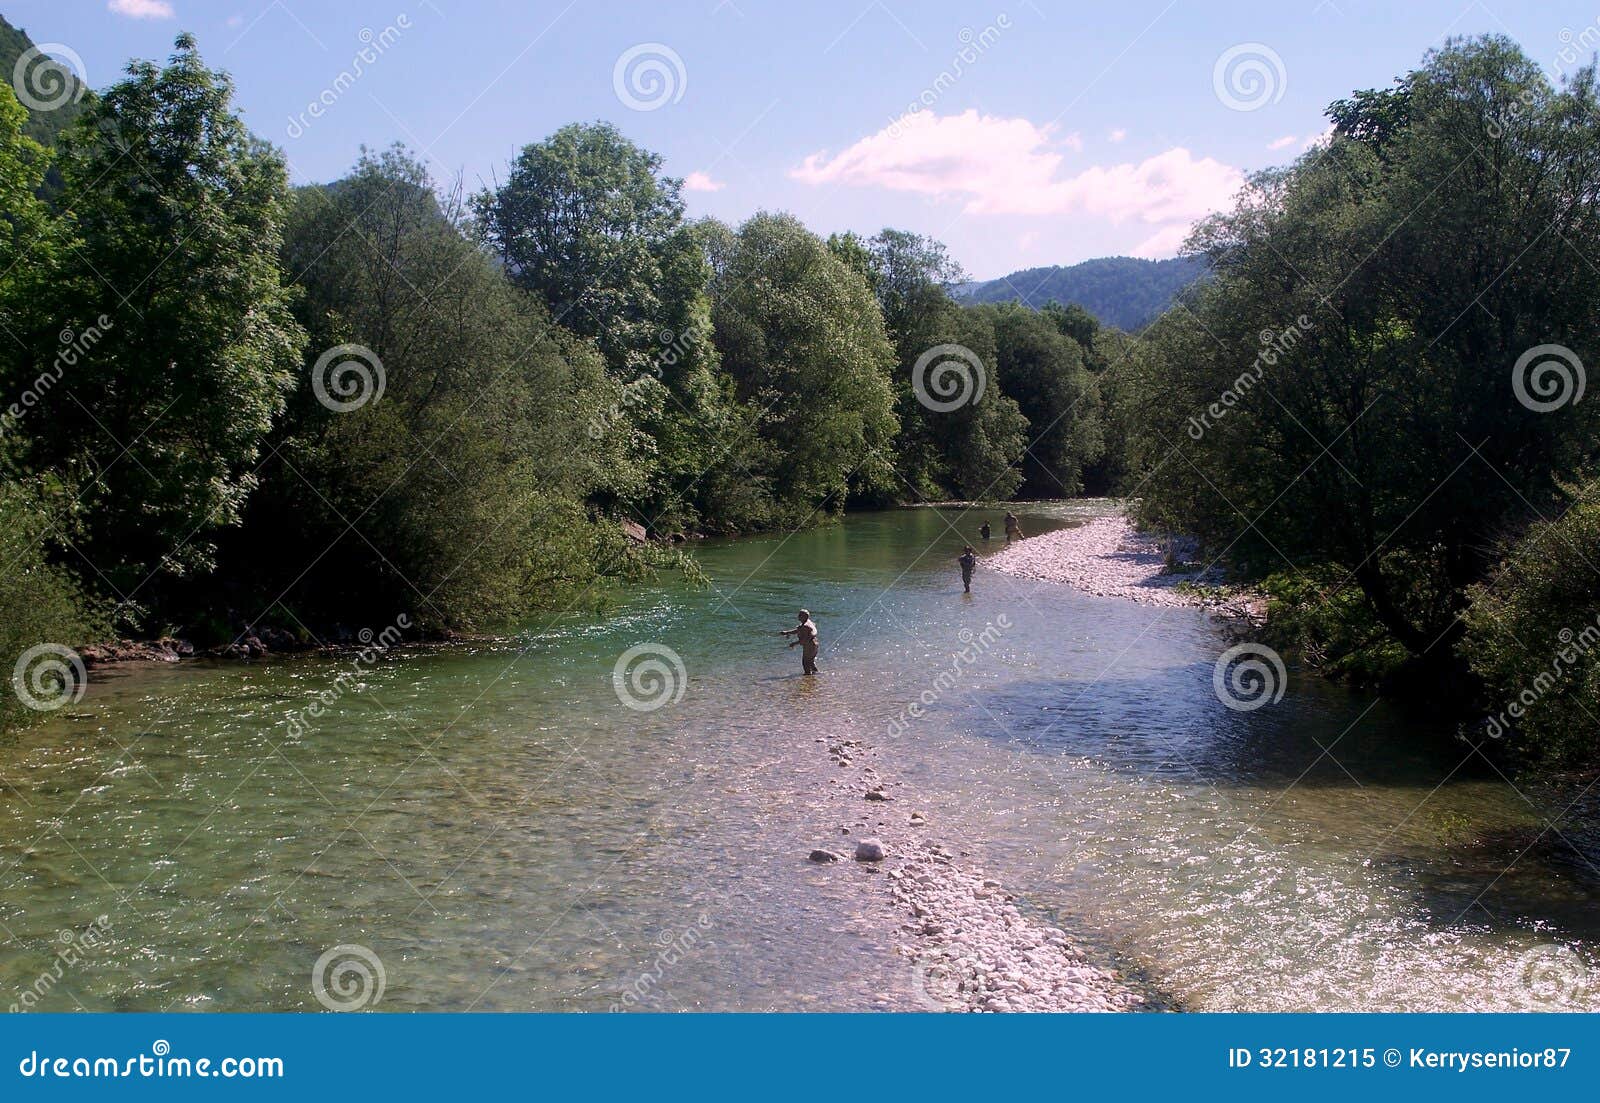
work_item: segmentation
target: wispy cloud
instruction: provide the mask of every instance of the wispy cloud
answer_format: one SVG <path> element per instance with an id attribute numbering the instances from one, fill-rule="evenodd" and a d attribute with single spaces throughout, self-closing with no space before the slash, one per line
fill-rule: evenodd
<path id="1" fill-rule="evenodd" d="M 1294 144 L 1299 140 L 1296 135 L 1291 134 L 1276 139 L 1268 143 L 1267 148 L 1273 151 L 1284 149 Z"/>
<path id="2" fill-rule="evenodd" d="M 713 179 L 709 174 L 697 170 L 689 173 L 684 179 L 684 189 L 689 191 L 706 192 L 714 192 L 722 190 L 725 186 L 725 182 Z"/>
<path id="3" fill-rule="evenodd" d="M 1114 144 L 1120 143 L 1126 138 L 1127 134 L 1126 129 L 1120 128 L 1113 128 L 1108 135 L 1108 141 Z"/>
<path id="4" fill-rule="evenodd" d="M 1117 222 L 1131 219 L 1153 224 L 1191 221 L 1228 204 L 1244 180 L 1240 170 L 1178 146 L 1135 163 L 1088 166 L 1070 175 L 1062 172 L 1065 156 L 1059 147 L 1072 145 L 1072 136 L 1060 137 L 1026 119 L 989 116 L 970 110 L 954 117 L 918 112 L 832 156 L 822 152 L 809 155 L 790 175 L 812 185 L 839 183 L 914 193 L 961 202 L 967 214 L 1046 215 L 1085 213 Z"/>
<path id="5" fill-rule="evenodd" d="M 109 0 L 107 7 L 111 13 L 135 19 L 167 19 L 176 18 L 173 6 L 165 0 Z"/>

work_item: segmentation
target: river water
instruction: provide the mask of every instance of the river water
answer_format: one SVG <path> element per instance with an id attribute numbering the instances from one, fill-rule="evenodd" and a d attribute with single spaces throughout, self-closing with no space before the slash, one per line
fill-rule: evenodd
<path id="1" fill-rule="evenodd" d="M 0 1002 L 41 1010 L 318 1010 L 312 972 L 335 947 L 363 947 L 383 977 L 358 993 L 375 1010 L 865 1010 L 921 1007 L 880 874 L 854 862 L 818 867 L 805 858 L 853 823 L 823 740 L 863 739 L 901 800 L 883 814 L 926 813 L 929 834 L 1004 881 L 1024 909 L 1069 930 L 1092 957 L 1121 969 L 1162 1005 L 1206 1010 L 1600 1009 L 1600 878 L 1567 793 L 1512 784 L 1466 747 L 1376 699 L 1293 674 L 1282 700 L 1247 713 L 1227 709 L 1212 688 L 1213 665 L 1227 644 L 1197 610 L 1146 607 L 984 571 L 964 597 L 953 559 L 981 519 L 951 509 L 862 514 L 818 531 L 707 544 L 697 552 L 714 585 L 698 591 L 672 582 L 630 593 L 607 617 L 556 615 L 503 642 L 401 655 L 125 667 L 97 675 L 84 699 L 0 746 Z M 814 611 L 822 636 L 821 677 L 806 680 L 778 635 L 801 604 Z M 1095 505 L 1052 505 L 1024 515 L 1030 531 L 1073 522 Z M 644 652 L 618 688 L 617 661 L 636 647 L 672 650 Z"/>

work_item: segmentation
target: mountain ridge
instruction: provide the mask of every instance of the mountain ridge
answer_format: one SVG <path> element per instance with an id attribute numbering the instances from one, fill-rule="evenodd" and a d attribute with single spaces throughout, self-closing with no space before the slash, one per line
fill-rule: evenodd
<path id="1" fill-rule="evenodd" d="M 992 280 L 969 282 L 958 286 L 951 292 L 959 301 L 971 303 L 1020 302 L 1036 309 L 1052 301 L 1081 306 L 1105 324 L 1126 330 L 1139 330 L 1168 308 L 1178 294 L 1204 275 L 1206 265 L 1204 259 L 1180 257 L 1162 260 L 1117 256 L 1096 258 L 1065 266 L 1045 266 L 1021 270 Z"/>

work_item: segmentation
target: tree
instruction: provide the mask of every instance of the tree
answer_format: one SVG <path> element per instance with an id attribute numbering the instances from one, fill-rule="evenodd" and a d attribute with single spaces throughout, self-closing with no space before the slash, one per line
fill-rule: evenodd
<path id="1" fill-rule="evenodd" d="M 48 150 L 24 134 L 28 115 L 8 85 L 0 85 L 0 209 L 5 213 L 0 219 L 0 324 L 13 331 L 22 324 L 15 315 L 27 301 L 39 294 L 38 276 L 53 269 L 59 245 L 56 231 L 58 224 L 37 194 L 52 161 Z M 7 341 L 3 357 L 10 358 L 14 342 Z"/>
<path id="2" fill-rule="evenodd" d="M 1074 338 L 1064 335 L 1054 318 L 1015 304 L 979 308 L 994 325 L 1000 389 L 1015 402 L 1028 425 L 1028 442 L 1022 458 L 1023 487 L 1032 495 L 1044 497 L 1070 497 L 1082 492 L 1084 469 L 1099 456 L 1101 445 L 1099 401 L 1092 378 L 1084 365 L 1083 349 Z"/>
<path id="3" fill-rule="evenodd" d="M 1593 68 L 1583 70 L 1558 92 L 1510 41 L 1490 37 L 1447 44 L 1402 82 L 1404 111 L 1388 97 L 1336 108 L 1340 130 L 1291 168 L 1256 176 L 1235 210 L 1204 224 L 1192 241 L 1211 261 L 1216 278 L 1196 291 L 1190 311 L 1158 322 L 1141 359 L 1139 458 L 1147 518 L 1202 533 L 1214 550 L 1255 571 L 1333 563 L 1361 590 L 1376 618 L 1412 655 L 1438 662 L 1451 654 L 1467 589 L 1491 568 L 1500 537 L 1560 503 L 1560 479 L 1594 457 L 1592 407 L 1539 391 L 1596 354 L 1591 337 L 1600 321 L 1600 271 L 1576 259 L 1600 246 L 1600 142 Z"/>
<path id="4" fill-rule="evenodd" d="M 277 257 L 288 191 L 280 155 L 250 136 L 232 109 L 229 79 L 205 67 L 190 36 L 182 35 L 167 67 L 139 61 L 93 104 L 63 142 L 62 173 L 72 203 L 67 220 L 73 242 L 57 271 L 48 327 L 40 324 L 27 342 L 37 371 L 55 355 L 56 331 L 104 316 L 112 321 L 91 353 L 71 369 L 50 403 L 49 416 L 28 419 L 32 464 L 65 472 L 92 504 L 79 548 L 112 593 L 142 603 L 151 576 L 166 580 L 211 567 L 216 531 L 237 522 L 252 487 L 261 444 L 283 402 L 305 336 L 291 316 Z"/>
<path id="5" fill-rule="evenodd" d="M 762 213 L 743 223 L 713 285 L 716 343 L 723 364 L 736 384 L 738 399 L 754 411 L 761 447 L 750 454 L 754 475 L 771 486 L 776 522 L 798 524 L 816 511 L 839 511 L 848 493 L 873 494 L 891 488 L 893 465 L 891 449 L 896 428 L 890 377 L 894 354 L 867 281 L 791 216 Z"/>
<path id="6" fill-rule="evenodd" d="M 648 460 L 647 482 L 619 501 L 647 526 L 670 531 L 695 523 L 700 475 L 716 460 L 715 442 L 727 434 L 732 424 L 714 354 L 706 287 L 711 275 L 701 241 L 684 222 L 679 180 L 661 175 L 662 158 L 631 143 L 609 124 L 570 125 L 520 151 L 505 182 L 475 200 L 482 231 L 517 283 L 541 296 L 560 325 L 596 342 L 612 375 L 631 388 L 625 421 L 637 429 Z"/>
<path id="7" fill-rule="evenodd" d="M 590 347 L 552 324 L 541 303 L 514 287 L 461 230 L 454 204 L 442 207 L 424 167 L 401 148 L 363 155 L 352 174 L 336 184 L 298 192 L 283 255 L 305 290 L 299 312 L 312 337 L 302 374 L 245 525 L 226 549 L 230 578 L 255 580 L 256 592 L 238 597 L 253 618 L 275 601 L 301 622 L 392 623 L 400 613 L 424 629 L 479 629 L 514 624 L 532 610 L 565 600 L 595 581 L 599 533 L 582 504 L 596 489 L 625 490 L 638 479 L 627 450 L 626 429 L 607 415 L 623 394 Z"/>
<path id="8" fill-rule="evenodd" d="M 1496 739 L 1515 739 L 1518 748 L 1535 756 L 1574 762 L 1592 761 L 1600 747 L 1600 586 L 1596 581 L 1600 566 L 1600 485 L 1591 482 L 1572 488 L 1570 504 L 1559 517 L 1538 520 L 1508 548 L 1505 561 L 1490 578 L 1470 589 L 1461 651 L 1484 683 L 1485 725 L 1480 734 Z"/>

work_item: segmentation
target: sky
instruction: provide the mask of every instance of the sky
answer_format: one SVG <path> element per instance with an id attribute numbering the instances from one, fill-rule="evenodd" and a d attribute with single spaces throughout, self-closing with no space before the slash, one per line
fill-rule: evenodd
<path id="1" fill-rule="evenodd" d="M 402 142 L 424 157 L 440 187 L 459 180 L 471 191 L 494 182 L 519 148 L 570 122 L 604 120 L 664 158 L 664 172 L 684 179 L 688 213 L 736 222 L 759 210 L 789 210 L 820 234 L 898 227 L 939 238 L 973 279 L 1108 255 L 1173 256 L 1193 220 L 1226 205 L 1246 173 L 1294 160 L 1326 130 L 1325 105 L 1357 88 L 1387 85 L 1450 35 L 1509 34 L 1553 79 L 1577 66 L 1600 41 L 1600 4 L 1582 2 L 1294 0 L 1265 3 L 1175 0 L 1101 2 L 882 0 L 765 3 L 758 0 L 493 2 L 479 0 L 0 0 L 0 12 L 99 88 L 115 80 L 131 58 L 165 58 L 178 31 L 193 32 L 208 63 L 233 75 L 240 109 L 253 130 L 285 151 L 295 183 L 335 180 L 349 170 L 361 148 Z"/>

